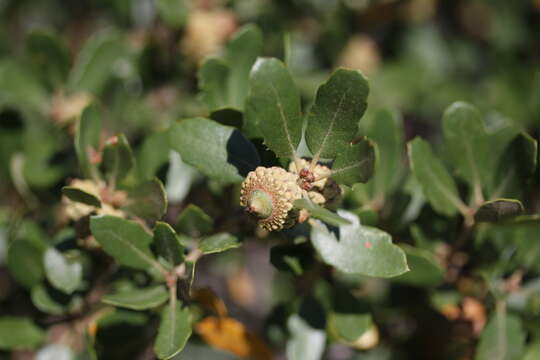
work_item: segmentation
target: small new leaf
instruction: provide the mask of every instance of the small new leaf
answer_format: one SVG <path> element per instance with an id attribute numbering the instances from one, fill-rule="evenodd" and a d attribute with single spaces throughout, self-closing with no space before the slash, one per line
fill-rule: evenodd
<path id="1" fill-rule="evenodd" d="M 236 236 L 226 233 L 219 233 L 205 238 L 200 242 L 199 247 L 203 254 L 207 254 L 218 253 L 223 252 L 227 250 L 239 247 L 241 244 Z"/>
<path id="2" fill-rule="evenodd" d="M 134 160 L 131 148 L 126 138 L 122 133 L 113 137 L 109 143 L 105 147 L 103 153 L 102 168 L 103 166 L 104 173 L 110 182 L 116 183 L 126 177 L 131 169 L 134 165 Z"/>
<path id="3" fill-rule="evenodd" d="M 80 167 L 84 175 L 88 177 L 92 175 L 92 169 L 95 165 L 92 163 L 91 158 L 92 152 L 98 152 L 100 145 L 101 119 L 101 114 L 96 104 L 91 104 L 84 109 L 78 122 L 75 137 L 75 148 L 79 162 Z"/>
<path id="4" fill-rule="evenodd" d="M 99 208 L 101 205 L 101 200 L 94 195 L 83 190 L 79 188 L 70 186 L 64 186 L 62 189 L 62 193 L 68 198 L 73 201 L 78 202 Z"/>
<path id="5" fill-rule="evenodd" d="M 168 224 L 164 222 L 157 222 L 154 231 L 154 243 L 155 243 L 158 255 L 162 257 L 171 267 L 181 264 L 184 260 L 184 250 L 174 229 Z"/>
<path id="6" fill-rule="evenodd" d="M 524 212 L 524 208 L 522 204 L 519 200 L 511 199 L 497 199 L 491 201 L 485 202 L 477 211 L 475 215 L 475 221 L 480 222 L 497 222 L 505 220 L 515 216 L 521 215 Z"/>
<path id="7" fill-rule="evenodd" d="M 299 199 L 294 202 L 294 207 L 298 209 L 305 209 L 309 211 L 311 217 L 319 219 L 329 224 L 336 226 L 347 224 L 350 224 L 351 222 L 335 213 L 311 202 L 311 201 L 304 199 Z"/>

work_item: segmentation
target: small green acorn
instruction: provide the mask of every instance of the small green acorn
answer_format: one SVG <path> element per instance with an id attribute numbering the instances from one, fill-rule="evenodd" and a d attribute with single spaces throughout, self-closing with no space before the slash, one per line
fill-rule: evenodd
<path id="1" fill-rule="evenodd" d="M 279 167 L 257 167 L 255 170 L 250 172 L 242 183 L 240 201 L 240 205 L 244 207 L 246 211 L 256 218 L 259 226 L 269 231 L 276 231 L 291 227 L 297 223 L 298 219 L 299 211 L 293 208 L 293 202 L 302 197 L 302 190 L 298 184 L 299 178 L 297 174 L 291 173 Z"/>

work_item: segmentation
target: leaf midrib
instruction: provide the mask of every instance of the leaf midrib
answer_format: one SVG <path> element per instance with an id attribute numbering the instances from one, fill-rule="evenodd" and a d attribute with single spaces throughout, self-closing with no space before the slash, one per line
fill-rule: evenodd
<path id="1" fill-rule="evenodd" d="M 353 168 L 362 166 L 364 163 L 368 161 L 368 159 L 363 159 L 358 162 L 351 165 L 340 168 L 339 168 L 336 170 L 332 169 L 332 174 L 335 174 L 349 170 Z"/>
<path id="2" fill-rule="evenodd" d="M 343 100 L 347 95 L 350 90 L 350 86 L 343 94 L 340 99 L 338 106 L 333 116 L 327 131 L 321 143 L 321 145 L 317 153 L 314 157 L 315 159 L 319 159 L 321 154 L 322 154 L 325 147 L 326 142 L 329 136 L 332 131 L 334 125 L 337 118 L 337 114 L 341 112 L 341 108 L 343 101 Z"/>
<path id="3" fill-rule="evenodd" d="M 282 126 L 284 130 L 290 150 L 291 157 L 295 157 L 294 156 L 296 150 L 292 142 L 292 139 L 289 130 L 287 126 L 288 123 L 285 115 L 279 94 L 276 89 L 273 82 L 270 82 L 270 86 L 273 92 L 276 99 L 276 104 L 278 108 L 282 122 Z"/>
<path id="4" fill-rule="evenodd" d="M 162 269 L 158 266 L 157 266 L 156 262 L 140 249 L 136 246 L 135 245 L 119 236 L 114 232 L 110 230 L 105 230 L 104 232 L 109 234 L 120 242 L 126 244 L 128 248 L 129 248 L 140 256 L 141 258 L 152 266 L 156 267 L 159 271 L 160 270 Z"/>

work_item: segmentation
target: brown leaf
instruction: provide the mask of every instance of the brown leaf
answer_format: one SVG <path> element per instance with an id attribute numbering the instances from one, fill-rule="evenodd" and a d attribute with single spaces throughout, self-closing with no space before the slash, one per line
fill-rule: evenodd
<path id="1" fill-rule="evenodd" d="M 269 347 L 257 336 L 246 329 L 243 324 L 232 318 L 228 317 L 221 318 L 210 316 L 199 322 L 195 327 L 195 331 L 202 337 L 205 342 L 213 347 L 233 354 L 242 358 L 246 358 L 258 360 L 270 360 L 272 357 L 272 353 Z"/>
<path id="2" fill-rule="evenodd" d="M 197 289 L 193 289 L 192 295 L 192 299 L 208 310 L 213 312 L 219 317 L 227 317 L 227 309 L 224 303 L 211 289 L 207 288 L 199 288 Z"/>

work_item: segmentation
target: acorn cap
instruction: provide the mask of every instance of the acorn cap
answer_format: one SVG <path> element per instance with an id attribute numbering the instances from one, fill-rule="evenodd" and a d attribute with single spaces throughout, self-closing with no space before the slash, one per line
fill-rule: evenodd
<path id="1" fill-rule="evenodd" d="M 297 222 L 298 216 L 298 212 L 293 206 L 293 202 L 302 197 L 302 191 L 298 184 L 298 175 L 290 173 L 283 169 L 278 167 L 269 167 L 271 168 L 258 167 L 256 170 L 249 173 L 242 184 L 240 200 L 240 205 L 246 208 L 247 211 L 257 219 L 259 226 L 269 231 L 276 231 L 293 226 Z"/>

